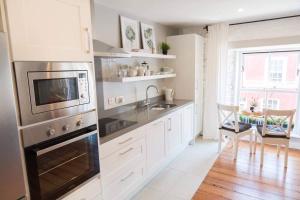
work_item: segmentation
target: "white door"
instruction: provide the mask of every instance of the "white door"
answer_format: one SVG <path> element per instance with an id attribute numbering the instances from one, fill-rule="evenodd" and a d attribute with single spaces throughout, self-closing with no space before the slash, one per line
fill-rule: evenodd
<path id="1" fill-rule="evenodd" d="M 181 112 L 178 111 L 171 114 L 166 117 L 166 124 L 167 142 L 167 154 L 172 154 L 181 144 Z"/>
<path id="2" fill-rule="evenodd" d="M 93 57 L 91 31 L 91 19 L 90 0 L 6 0 L 7 18 L 9 30 L 10 42 L 12 50 L 12 56 L 14 61 L 92 61 Z"/>
<path id="3" fill-rule="evenodd" d="M 165 154 L 165 127 L 164 120 L 160 120 L 152 123 L 148 126 L 146 138 L 147 152 L 147 168 L 149 172 L 154 170 L 159 167 L 159 166 L 163 160 L 164 162 Z"/>
<path id="4" fill-rule="evenodd" d="M 182 120 L 182 142 L 183 144 L 187 144 L 193 139 L 194 135 L 194 118 L 193 120 L 194 113 L 194 109 L 193 105 L 191 105 L 183 109 Z"/>

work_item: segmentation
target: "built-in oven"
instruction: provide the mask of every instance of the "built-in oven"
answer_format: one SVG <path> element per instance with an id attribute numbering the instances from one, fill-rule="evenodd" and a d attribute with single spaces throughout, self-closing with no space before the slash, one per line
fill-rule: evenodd
<path id="1" fill-rule="evenodd" d="M 95 109 L 96 105 L 95 103 L 94 78 L 93 66 L 92 63 L 81 63 L 67 62 L 63 63 L 59 62 L 15 62 L 14 65 L 18 94 L 21 119 L 21 124 L 26 125 L 59 117 L 71 115 Z"/>
<path id="2" fill-rule="evenodd" d="M 100 166 L 98 148 L 98 134 L 96 122 L 92 117 L 96 115 L 95 111 L 90 113 L 82 114 L 78 116 L 74 116 L 57 122 L 52 122 L 28 128 L 22 131 L 23 142 L 24 144 L 25 160 L 31 200 L 52 200 L 60 197 L 86 181 L 100 173 Z"/>

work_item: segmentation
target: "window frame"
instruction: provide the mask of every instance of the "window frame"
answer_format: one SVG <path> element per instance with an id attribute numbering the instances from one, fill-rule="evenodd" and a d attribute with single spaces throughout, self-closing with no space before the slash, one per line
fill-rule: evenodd
<path id="1" fill-rule="evenodd" d="M 268 92 L 276 92 L 293 93 L 297 95 L 296 104 L 296 108 L 300 107 L 300 47 L 295 49 L 276 50 L 272 50 L 268 51 L 257 49 L 252 48 L 236 50 L 237 60 L 236 64 L 240 66 L 237 67 L 238 72 L 237 81 L 237 91 L 235 99 L 235 102 L 238 106 L 240 101 L 242 92 L 264 92 L 264 97 L 266 100 L 268 96 Z M 243 83 L 245 78 L 244 72 L 245 60 L 245 54 L 249 54 L 270 53 L 281 53 L 296 52 L 298 52 L 298 63 L 296 67 L 297 69 L 296 81 L 293 85 L 287 81 L 287 83 L 286 88 L 276 87 L 263 88 L 259 87 L 244 87 Z M 295 120 L 295 129 L 291 134 L 292 137 L 295 137 L 300 138 L 300 110 L 297 109 L 297 111 L 294 118 Z M 287 73 L 287 67 L 286 69 L 285 73 L 286 71 Z M 262 105 L 262 109 L 263 109 L 263 105 L 261 104 Z M 280 107 L 280 102 L 279 105 Z"/>
<path id="2" fill-rule="evenodd" d="M 277 98 L 267 98 L 266 101 L 265 107 L 268 109 L 279 109 L 280 105 L 280 100 Z M 277 102 L 277 104 L 275 108 L 273 105 L 270 107 L 269 104 L 269 101 L 272 101 L 272 104 L 275 102 Z"/>
<path id="3" fill-rule="evenodd" d="M 296 83 L 293 87 L 289 86 L 287 86 L 283 83 L 286 81 L 287 68 L 288 62 L 288 57 L 286 56 L 275 56 L 272 58 L 272 54 L 275 53 L 284 53 L 295 52 L 293 51 L 277 51 L 271 52 L 273 51 L 267 52 L 252 52 L 248 51 L 250 52 L 240 52 L 241 59 L 240 68 L 240 72 L 241 74 L 239 80 L 238 94 L 239 94 L 237 101 L 239 103 L 241 99 L 241 92 L 262 92 L 264 96 L 263 98 L 267 103 L 268 99 L 275 99 L 273 98 L 268 98 L 269 94 L 272 93 L 276 92 L 283 93 L 295 93 L 298 95 L 300 87 L 299 84 L 300 84 L 299 79 L 300 77 L 298 72 L 300 69 L 300 63 L 298 64 L 297 69 Z M 265 62 L 264 69 L 264 80 L 260 83 L 264 86 L 262 87 L 258 86 L 259 84 L 258 85 L 250 86 L 246 87 L 244 83 L 245 83 L 245 55 L 250 54 L 261 54 L 259 53 L 268 54 Z M 271 59 L 275 59 L 279 59 L 283 61 L 283 67 L 282 74 L 283 78 L 281 82 L 275 82 L 269 81 L 268 76 L 269 76 L 268 72 L 269 64 Z M 260 101 L 261 109 L 266 108 L 266 104 Z M 280 101 L 278 105 L 278 109 L 280 106 Z M 298 96 L 297 103 L 300 99 Z M 279 87 L 282 86 L 283 84 L 283 87 Z M 299 55 L 300 57 L 300 52 Z"/>
<path id="4" fill-rule="evenodd" d="M 265 64 L 265 80 L 266 84 L 264 84 L 274 88 L 275 86 L 277 89 L 278 85 L 276 84 L 284 84 L 286 83 L 287 67 L 288 62 L 288 58 L 285 56 L 272 57 L 272 53 L 268 53 L 268 57 Z M 272 59 L 277 60 L 278 60 L 282 61 L 282 72 L 281 70 L 282 77 L 280 81 L 276 81 L 270 80 L 270 70 Z"/>

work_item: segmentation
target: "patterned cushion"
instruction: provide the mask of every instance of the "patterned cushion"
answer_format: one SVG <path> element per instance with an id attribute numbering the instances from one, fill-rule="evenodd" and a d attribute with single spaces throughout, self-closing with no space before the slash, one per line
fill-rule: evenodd
<path id="1" fill-rule="evenodd" d="M 260 135 L 261 135 L 264 137 L 278 138 L 288 138 L 283 131 L 284 131 L 284 129 L 280 127 L 277 127 L 273 125 L 267 125 L 267 129 L 272 130 L 272 134 L 265 134 L 264 136 L 262 135 L 262 134 L 263 125 L 257 125 L 257 130 Z"/>
<path id="2" fill-rule="evenodd" d="M 237 123 L 239 124 L 239 132 L 236 133 L 240 133 L 248 130 L 251 129 L 252 125 L 251 127 L 251 124 L 242 122 Z M 235 132 L 235 129 L 230 127 L 222 126 L 222 127 L 218 129 L 228 130 L 227 131 Z M 229 122 L 228 125 L 230 125 Z M 234 125 L 234 122 L 233 123 Z"/>

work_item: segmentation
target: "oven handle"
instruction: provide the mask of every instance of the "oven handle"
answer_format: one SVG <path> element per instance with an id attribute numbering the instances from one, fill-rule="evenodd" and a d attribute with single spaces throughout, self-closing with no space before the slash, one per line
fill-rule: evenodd
<path id="1" fill-rule="evenodd" d="M 37 151 L 37 156 L 39 156 L 51 151 L 52 151 L 61 147 L 69 144 L 80 140 L 84 138 L 88 137 L 92 135 L 97 134 L 97 130 L 93 131 L 83 135 L 81 135 L 75 138 L 73 138 L 64 142 L 57 144 L 41 150 Z"/>

